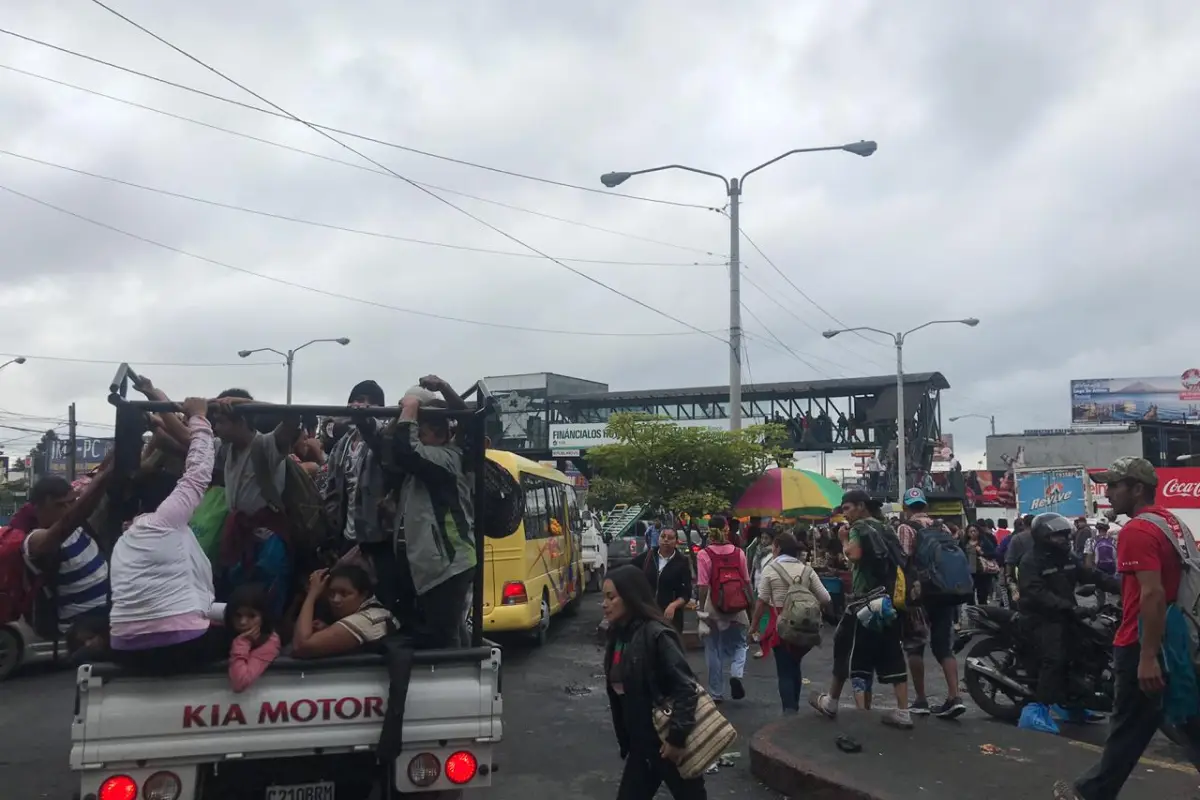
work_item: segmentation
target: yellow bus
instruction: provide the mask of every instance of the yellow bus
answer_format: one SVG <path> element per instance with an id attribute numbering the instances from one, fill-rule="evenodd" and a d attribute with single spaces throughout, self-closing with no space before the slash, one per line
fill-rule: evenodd
<path id="1" fill-rule="evenodd" d="M 485 632 L 527 631 L 539 646 L 545 643 L 551 617 L 565 610 L 575 608 L 583 595 L 582 519 L 572 480 L 562 472 L 506 451 L 488 450 L 487 457 L 510 473 L 518 482 L 524 495 L 524 518 L 517 530 L 505 538 L 488 538 L 485 542 L 483 625 Z"/>

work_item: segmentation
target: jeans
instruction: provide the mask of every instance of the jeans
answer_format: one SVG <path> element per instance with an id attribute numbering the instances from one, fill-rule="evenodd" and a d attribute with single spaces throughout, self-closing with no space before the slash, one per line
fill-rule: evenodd
<path id="1" fill-rule="evenodd" d="M 731 624 L 724 630 L 719 630 L 714 620 L 709 634 L 705 639 L 705 655 L 708 672 L 708 690 L 713 699 L 722 699 L 724 695 L 724 664 L 730 662 L 730 677 L 741 679 L 744 673 L 748 649 L 746 628 L 738 624 Z"/>
<path id="2" fill-rule="evenodd" d="M 1108 735 L 1100 762 L 1074 782 L 1077 792 L 1087 800 L 1116 800 L 1123 786 L 1163 721 L 1161 698 L 1148 696 L 1141 691 L 1137 676 L 1141 646 L 1135 645 L 1114 648 L 1115 696 Z M 1182 732 L 1189 738 L 1191 746 L 1189 756 L 1200 771 L 1200 721 L 1193 719 Z"/>
<path id="3" fill-rule="evenodd" d="M 775 660 L 779 693 L 782 706 L 784 712 L 799 711 L 799 704 L 802 685 L 802 673 L 801 660 L 785 645 L 781 643 L 775 646 L 772 651 Z"/>
<path id="4" fill-rule="evenodd" d="M 621 779 L 617 793 L 617 800 L 653 800 L 664 782 L 674 800 L 705 800 L 707 796 L 703 777 L 685 779 L 680 776 L 675 766 L 662 758 L 656 753 L 643 757 L 630 752 L 626 757 Z"/>

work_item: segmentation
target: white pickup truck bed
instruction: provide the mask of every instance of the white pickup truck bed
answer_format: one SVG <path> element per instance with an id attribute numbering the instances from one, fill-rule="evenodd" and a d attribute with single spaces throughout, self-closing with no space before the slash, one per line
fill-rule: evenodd
<path id="1" fill-rule="evenodd" d="M 363 795 L 360 783 L 379 779 L 373 758 L 388 700 L 388 675 L 382 655 L 360 655 L 322 660 L 279 659 L 243 694 L 232 693 L 223 664 L 172 678 L 136 677 L 106 663 L 79 667 L 70 766 L 80 774 L 80 799 L 100 798 L 104 781 L 123 775 L 137 782 L 139 793 L 146 779 L 164 770 L 177 775 L 183 788 L 176 800 L 229 800 L 244 797 L 256 800 L 352 800 Z M 502 739 L 499 647 L 486 646 L 461 650 L 417 651 L 404 714 L 402 755 L 394 762 L 390 783 L 400 794 L 488 787 L 493 770 L 492 745 Z M 476 759 L 477 771 L 465 784 L 451 783 L 444 766 L 453 754 L 466 751 Z M 440 775 L 430 786 L 419 787 L 408 778 L 411 760 L 437 758 Z"/>

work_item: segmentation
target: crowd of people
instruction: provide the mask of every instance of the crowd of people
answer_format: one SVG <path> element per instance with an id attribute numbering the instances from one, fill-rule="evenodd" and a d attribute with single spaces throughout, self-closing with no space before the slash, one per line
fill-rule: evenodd
<path id="1" fill-rule="evenodd" d="M 61 641 L 77 659 L 111 660 L 142 673 L 168 675 L 227 658 L 232 689 L 242 692 L 282 653 L 301 659 L 346 654 L 402 630 L 414 646 L 444 648 L 468 645 L 467 620 L 476 556 L 467 433 L 446 411 L 466 407 L 447 382 L 429 375 L 402 396 L 398 412 L 318 422 L 279 408 L 270 412 L 248 410 L 251 393 L 232 388 L 212 399 L 188 397 L 175 412 L 149 413 L 139 467 L 131 474 L 118 475 L 112 455 L 92 474 L 73 483 L 54 475 L 39 478 L 7 530 L 19 533 L 25 592 L 19 610 L 41 635 Z M 364 381 L 350 390 L 348 408 L 384 407 L 384 392 L 375 381 Z M 155 402 L 169 398 L 143 376 L 134 387 Z"/>

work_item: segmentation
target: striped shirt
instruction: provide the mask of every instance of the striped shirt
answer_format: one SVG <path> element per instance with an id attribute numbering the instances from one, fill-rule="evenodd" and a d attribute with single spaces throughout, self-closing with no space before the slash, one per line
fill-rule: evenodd
<path id="1" fill-rule="evenodd" d="M 66 538 L 60 548 L 57 575 L 55 582 L 57 613 L 60 631 L 66 632 L 76 618 L 88 613 L 104 610 L 108 604 L 109 592 L 109 573 L 108 564 L 94 540 L 82 528 L 78 528 Z M 31 558 L 28 551 L 29 536 L 24 544 L 24 556 L 27 567 L 35 574 L 42 574 Z"/>

